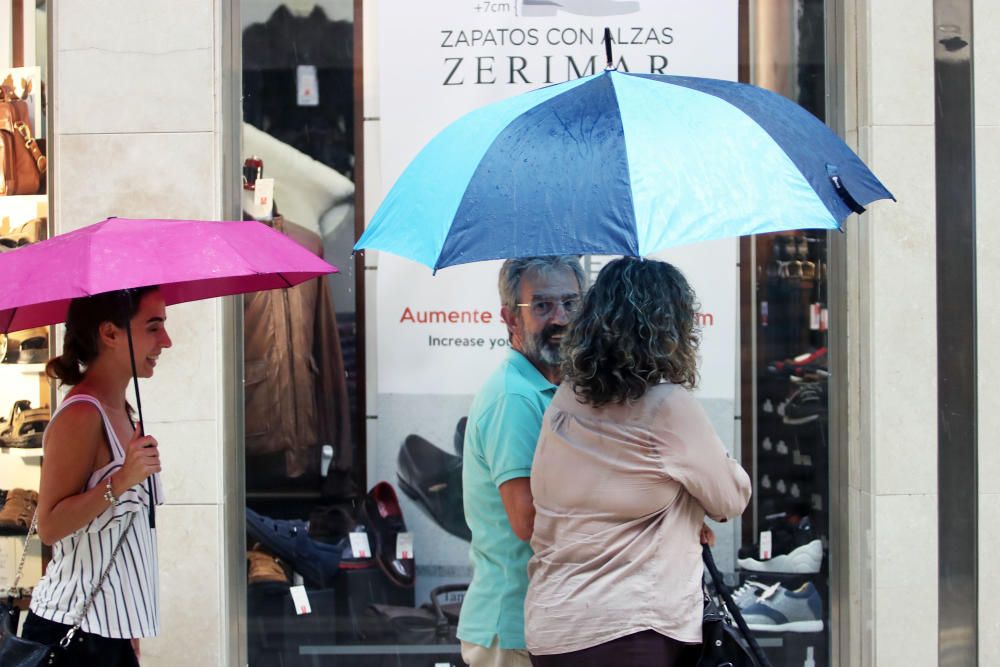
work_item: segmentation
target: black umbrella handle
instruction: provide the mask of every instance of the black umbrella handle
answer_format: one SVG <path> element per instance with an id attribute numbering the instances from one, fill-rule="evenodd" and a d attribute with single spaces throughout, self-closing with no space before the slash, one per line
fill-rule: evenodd
<path id="1" fill-rule="evenodd" d="M 603 42 L 604 42 L 607 63 L 606 65 L 606 69 L 614 69 L 613 61 L 612 48 L 611 32 L 609 27 L 605 27 L 604 30 Z"/>
<path id="2" fill-rule="evenodd" d="M 128 317 L 126 323 L 126 329 L 129 351 L 138 418 L 138 429 L 140 436 L 145 435 L 140 395 L 131 326 L 131 317 Z M 152 475 L 147 480 L 147 490 L 150 501 L 149 524 L 151 528 L 155 528 L 155 509 L 156 501 Z M 129 306 L 126 312 L 129 313 L 132 311 L 132 290 L 125 290 L 126 292 Z"/>

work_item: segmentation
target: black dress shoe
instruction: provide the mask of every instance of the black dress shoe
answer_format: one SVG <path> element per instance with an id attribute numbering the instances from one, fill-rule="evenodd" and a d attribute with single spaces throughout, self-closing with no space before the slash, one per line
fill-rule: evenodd
<path id="1" fill-rule="evenodd" d="M 466 541 L 471 541 L 471 532 L 465 520 L 462 489 L 462 459 L 438 448 L 420 436 L 411 435 L 406 438 L 398 454 L 398 478 L 400 489 L 446 531 Z"/>
<path id="2" fill-rule="evenodd" d="M 363 510 L 370 533 L 374 539 L 373 549 L 378 565 L 394 584 L 405 587 L 412 587 L 414 583 L 414 558 L 396 559 L 398 533 L 406 532 L 406 527 L 396 493 L 390 483 L 382 481 L 376 484 L 364 499 Z"/>

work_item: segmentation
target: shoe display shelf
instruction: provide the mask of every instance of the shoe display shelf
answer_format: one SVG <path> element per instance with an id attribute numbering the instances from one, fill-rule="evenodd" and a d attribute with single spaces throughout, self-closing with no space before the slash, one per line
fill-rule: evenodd
<path id="1" fill-rule="evenodd" d="M 817 571 L 791 572 L 762 572 L 736 568 L 741 586 L 750 580 L 790 594 L 789 599 L 808 591 L 819 599 L 820 612 L 773 623 L 790 630 L 758 630 L 754 632 L 774 666 L 827 665 L 829 650 L 829 590 L 828 553 L 830 445 L 828 441 L 826 323 L 817 317 L 826 304 L 826 232 L 806 231 L 758 236 L 755 241 L 756 276 L 752 307 L 756 313 L 752 375 L 754 379 L 753 430 L 745 432 L 745 452 L 753 451 L 753 462 L 753 528 L 744 532 L 744 552 L 757 550 L 761 531 L 785 520 L 774 517 L 808 517 L 812 536 L 822 544 L 822 560 Z M 789 553 L 775 545 L 774 557 Z M 777 619 L 777 611 L 768 610 Z"/>

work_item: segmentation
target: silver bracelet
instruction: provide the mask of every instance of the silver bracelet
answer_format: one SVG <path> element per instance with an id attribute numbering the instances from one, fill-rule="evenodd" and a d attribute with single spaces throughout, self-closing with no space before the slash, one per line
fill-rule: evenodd
<path id="1" fill-rule="evenodd" d="M 112 478 L 113 477 L 109 476 L 105 488 L 104 499 L 112 505 L 117 505 L 119 502 L 119 497 L 117 497 L 113 494 L 112 485 Z"/>

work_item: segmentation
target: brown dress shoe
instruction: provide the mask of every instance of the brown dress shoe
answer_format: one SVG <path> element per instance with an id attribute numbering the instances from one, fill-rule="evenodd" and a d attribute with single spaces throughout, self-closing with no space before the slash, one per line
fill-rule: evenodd
<path id="1" fill-rule="evenodd" d="M 290 586 L 288 575 L 276 557 L 265 551 L 259 545 L 255 545 L 252 549 L 247 552 L 247 558 L 249 562 L 248 584 L 264 583 L 279 583 Z"/>
<path id="2" fill-rule="evenodd" d="M 8 492 L 6 501 L 0 509 L 0 534 L 26 534 L 33 518 L 38 502 L 38 495 L 36 491 L 17 488 Z"/>

